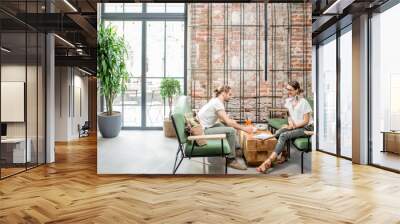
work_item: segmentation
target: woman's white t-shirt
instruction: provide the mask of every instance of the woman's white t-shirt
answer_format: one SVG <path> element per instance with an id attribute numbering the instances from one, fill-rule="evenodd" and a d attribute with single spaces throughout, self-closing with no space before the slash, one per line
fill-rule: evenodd
<path id="1" fill-rule="evenodd" d="M 302 98 L 300 98 L 298 103 L 294 106 L 293 107 L 293 102 L 294 98 L 289 98 L 288 100 L 287 98 L 284 106 L 288 109 L 289 113 L 289 115 L 296 125 L 297 124 L 302 123 L 304 120 L 304 115 L 312 112 L 312 109 L 310 105 L 306 99 Z M 310 119 L 308 124 L 312 124 L 313 123 L 313 119 L 310 113 Z"/>

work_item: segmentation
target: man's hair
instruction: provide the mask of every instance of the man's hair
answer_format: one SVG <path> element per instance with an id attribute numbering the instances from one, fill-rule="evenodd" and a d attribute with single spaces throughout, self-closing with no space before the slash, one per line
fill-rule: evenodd
<path id="1" fill-rule="evenodd" d="M 222 85 L 224 86 L 221 86 L 214 90 L 215 97 L 217 97 L 223 93 L 223 92 L 228 93 L 229 93 L 229 92 L 231 89 L 231 87 L 227 85 Z"/>

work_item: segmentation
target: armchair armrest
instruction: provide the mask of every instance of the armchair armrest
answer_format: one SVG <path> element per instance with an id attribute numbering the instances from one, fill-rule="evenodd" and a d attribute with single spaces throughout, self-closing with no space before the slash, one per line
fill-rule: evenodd
<path id="1" fill-rule="evenodd" d="M 206 140 L 218 139 L 222 139 L 226 138 L 226 134 L 216 134 L 212 135 L 203 135 L 193 136 L 189 136 L 188 139 L 190 141 L 205 139 Z"/>
<path id="2" fill-rule="evenodd" d="M 275 112 L 288 112 L 288 109 L 286 108 L 267 108 L 268 111 Z"/>
<path id="3" fill-rule="evenodd" d="M 224 141 L 222 141 L 226 138 L 226 134 L 215 134 L 211 135 L 204 135 L 192 136 L 188 136 L 187 140 L 194 142 L 192 141 L 199 140 L 220 140 L 221 142 L 221 156 L 224 156 Z M 192 155 L 195 147 L 194 148 L 195 144 L 192 144 L 191 152 L 190 155 Z M 191 158 L 191 156 L 188 157 Z"/>

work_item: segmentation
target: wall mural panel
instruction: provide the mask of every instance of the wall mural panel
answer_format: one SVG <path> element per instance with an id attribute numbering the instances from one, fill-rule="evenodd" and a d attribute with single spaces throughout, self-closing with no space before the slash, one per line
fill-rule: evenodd
<path id="1" fill-rule="evenodd" d="M 312 96 L 311 83 L 311 54 L 312 50 L 311 35 L 311 3 L 209 3 L 196 3 L 188 5 L 188 81 L 188 93 L 192 99 L 193 108 L 198 109 L 213 96 L 213 90 L 223 84 L 229 84 L 233 89 L 234 97 L 226 106 L 228 113 L 234 118 L 241 121 L 248 117 L 257 122 L 265 122 L 270 115 L 281 116 L 282 114 L 269 113 L 269 108 L 282 108 L 284 99 L 286 97 L 285 86 L 290 79 L 299 81 L 307 96 Z M 267 60 L 265 63 L 265 55 L 267 55 Z"/>

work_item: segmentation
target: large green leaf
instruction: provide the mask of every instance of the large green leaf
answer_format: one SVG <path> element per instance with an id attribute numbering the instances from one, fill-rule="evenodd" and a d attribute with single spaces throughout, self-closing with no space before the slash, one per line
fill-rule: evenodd
<path id="1" fill-rule="evenodd" d="M 112 113 L 112 105 L 115 98 L 118 94 L 122 93 L 127 89 L 126 84 L 130 75 L 127 70 L 125 62 L 128 56 L 127 45 L 122 37 L 118 36 L 115 28 L 111 25 L 105 26 L 103 22 L 100 24 L 100 28 L 98 32 L 97 47 L 97 56 L 98 72 L 97 76 L 100 82 L 100 90 L 101 94 L 105 97 L 106 103 L 107 113 L 110 114 Z"/>

